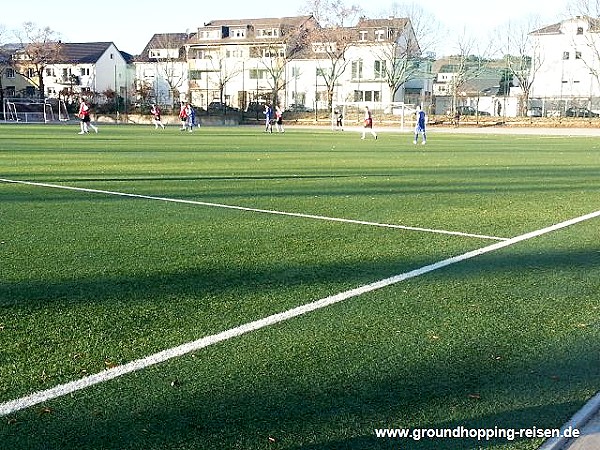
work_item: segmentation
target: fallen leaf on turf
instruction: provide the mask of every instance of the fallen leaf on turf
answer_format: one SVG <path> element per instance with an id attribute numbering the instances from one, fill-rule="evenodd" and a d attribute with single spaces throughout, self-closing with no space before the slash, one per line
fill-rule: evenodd
<path id="1" fill-rule="evenodd" d="M 105 368 L 110 369 L 116 367 L 116 364 L 107 359 L 105 359 L 104 364 L 105 364 Z"/>

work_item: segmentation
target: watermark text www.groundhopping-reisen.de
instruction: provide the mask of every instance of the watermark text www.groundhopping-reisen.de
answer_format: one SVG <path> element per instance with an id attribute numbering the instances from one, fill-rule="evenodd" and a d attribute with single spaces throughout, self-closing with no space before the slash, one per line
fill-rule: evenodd
<path id="1" fill-rule="evenodd" d="M 556 437 L 563 438 L 579 438 L 580 432 L 577 428 L 567 427 L 564 430 L 532 427 L 530 428 L 470 428 L 462 426 L 458 426 L 453 428 L 383 428 L 374 430 L 376 438 L 399 439 L 408 439 L 416 441 L 427 439 L 475 439 L 479 441 L 501 440 L 512 441 L 516 439 L 552 438 Z"/>

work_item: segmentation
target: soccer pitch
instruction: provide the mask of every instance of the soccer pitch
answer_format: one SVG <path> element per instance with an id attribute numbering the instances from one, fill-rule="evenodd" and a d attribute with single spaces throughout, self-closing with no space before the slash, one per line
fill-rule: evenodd
<path id="1" fill-rule="evenodd" d="M 359 133 L 287 128 L 286 134 L 264 134 L 261 127 L 208 128 L 189 133 L 138 126 L 102 126 L 98 134 L 79 136 L 77 126 L 1 126 L 0 136 L 0 447 L 14 449 L 432 449 L 479 448 L 536 449 L 543 440 L 530 438 L 380 437 L 382 430 L 558 429 L 600 386 L 600 246 L 599 242 L 600 142 L 592 137 L 429 133 L 427 146 L 413 145 L 411 133 L 381 132 L 378 139 L 359 140 Z"/>

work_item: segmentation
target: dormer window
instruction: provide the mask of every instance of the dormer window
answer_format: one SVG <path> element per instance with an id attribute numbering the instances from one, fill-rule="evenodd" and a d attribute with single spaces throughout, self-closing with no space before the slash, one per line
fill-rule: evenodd
<path id="1" fill-rule="evenodd" d="M 577 27 L 577 29 L 576 34 L 579 35 L 583 35 L 584 29 L 583 31 L 583 27 Z"/>
<path id="2" fill-rule="evenodd" d="M 203 40 L 220 39 L 221 35 L 219 30 L 203 30 L 198 32 L 198 39 Z"/>
<path id="3" fill-rule="evenodd" d="M 246 37 L 246 29 L 242 29 L 232 29 L 230 33 L 230 37 L 233 38 L 237 39 L 241 39 Z"/>
<path id="4" fill-rule="evenodd" d="M 169 58 L 171 59 L 180 57 L 179 56 L 179 50 L 177 49 L 150 49 L 149 52 L 149 58 L 152 59 L 156 59 Z"/>
<path id="5" fill-rule="evenodd" d="M 259 37 L 278 37 L 279 35 L 279 29 L 275 28 L 267 28 L 263 29 L 257 29 L 256 34 Z"/>
<path id="6" fill-rule="evenodd" d="M 376 30 L 375 33 L 375 40 L 378 41 L 384 41 L 385 39 L 385 31 L 383 30 Z"/>
<path id="7" fill-rule="evenodd" d="M 318 42 L 312 44 L 313 52 L 318 53 L 333 53 L 335 52 L 337 47 L 335 42 L 324 43 Z"/>
<path id="8" fill-rule="evenodd" d="M 368 31 L 359 31 L 359 41 L 364 42 L 366 42 L 368 39 Z"/>

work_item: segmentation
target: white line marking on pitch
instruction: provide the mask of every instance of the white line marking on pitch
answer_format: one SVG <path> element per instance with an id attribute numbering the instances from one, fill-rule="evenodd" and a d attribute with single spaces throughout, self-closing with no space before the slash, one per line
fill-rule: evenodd
<path id="1" fill-rule="evenodd" d="M 0 404 L 0 416 L 8 415 L 24 409 L 116 378 L 207 347 L 226 340 L 279 323 L 382 288 L 441 269 L 445 267 L 531 239 L 600 216 L 600 210 L 592 213 L 519 236 L 450 258 L 398 275 L 328 297 L 230 329 L 226 331 L 175 347 L 90 376 L 45 390 L 37 392 L 22 398 Z"/>
<path id="2" fill-rule="evenodd" d="M 109 195 L 177 203 L 215 207 L 268 214 L 305 218 L 328 221 L 356 224 L 398 229 L 413 231 L 460 236 L 465 237 L 502 241 L 507 240 L 507 238 L 444 230 L 405 226 L 364 221 L 307 214 L 252 208 L 208 202 L 169 198 L 137 194 L 68 186 L 33 182 L 4 179 L 0 179 L 0 182 L 29 185 L 34 186 L 83 192 Z"/>

